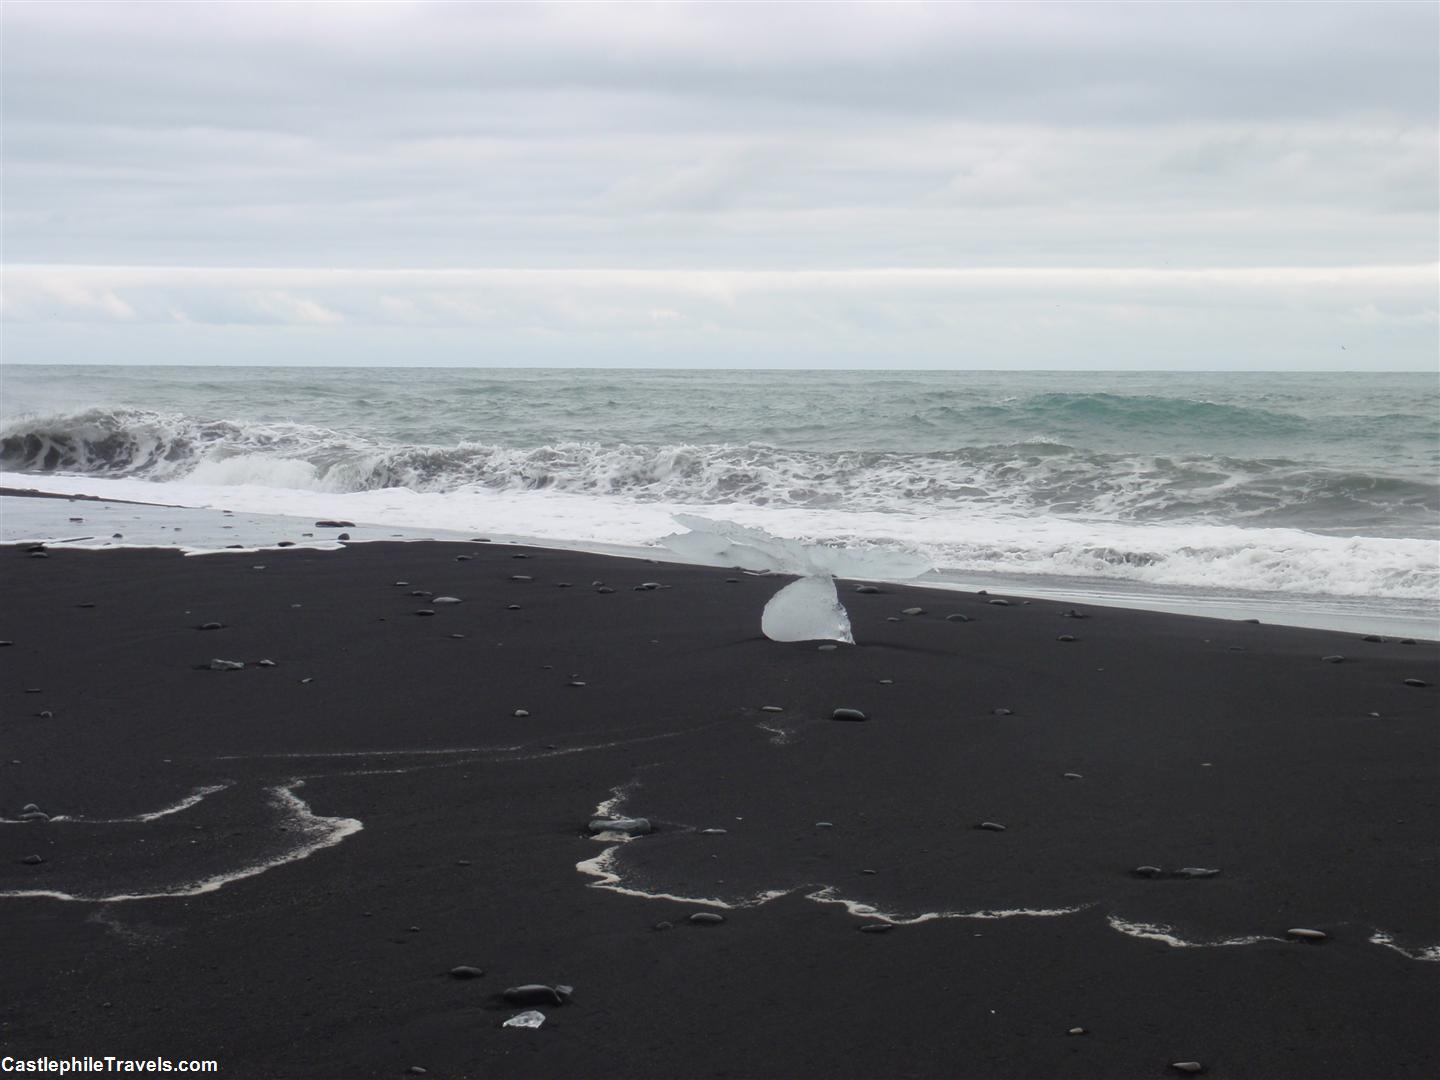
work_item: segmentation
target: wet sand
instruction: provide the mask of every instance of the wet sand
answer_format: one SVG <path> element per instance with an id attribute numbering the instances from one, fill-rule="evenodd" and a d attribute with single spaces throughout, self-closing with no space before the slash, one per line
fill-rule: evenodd
<path id="1" fill-rule="evenodd" d="M 184 557 L 169 551 L 0 551 L 0 793 L 1 1041 L 7 1054 L 215 1056 L 233 1077 L 400 1076 L 416 1065 L 439 1077 L 1164 1077 L 1189 1060 L 1218 1077 L 1420 1077 L 1440 1065 L 1436 701 L 1440 651 L 1433 645 L 1101 607 L 1069 619 L 1063 603 L 889 587 L 870 595 L 841 584 L 859 646 L 772 643 L 759 636 L 760 609 L 782 582 L 735 572 L 494 544 L 371 544 L 331 552 L 297 549 Z M 529 982 L 575 987 L 538 1030 L 508 1029 L 504 989 Z M 591 837 L 586 823 L 604 814 L 645 816 L 653 833 Z M 862 710 L 866 721 L 831 720 L 835 708 Z"/>

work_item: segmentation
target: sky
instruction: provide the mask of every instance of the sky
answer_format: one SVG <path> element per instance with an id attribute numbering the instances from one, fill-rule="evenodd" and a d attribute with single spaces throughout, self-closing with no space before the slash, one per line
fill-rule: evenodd
<path id="1" fill-rule="evenodd" d="M 1418 3 L 228 3 L 7 2 L 3 3 L 3 362 L 890 368 L 1436 370 L 1440 245 L 1437 115 L 1440 110 L 1440 4 Z"/>

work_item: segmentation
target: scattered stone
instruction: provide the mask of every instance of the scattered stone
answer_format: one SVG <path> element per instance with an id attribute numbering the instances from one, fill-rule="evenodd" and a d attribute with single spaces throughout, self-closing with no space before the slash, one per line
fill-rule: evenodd
<path id="1" fill-rule="evenodd" d="M 1307 928 L 1291 928 L 1286 931 L 1287 936 L 1305 941 L 1317 942 L 1321 941 L 1328 940 L 1329 936 L 1327 933 L 1319 930 Z"/>
<path id="2" fill-rule="evenodd" d="M 1003 716 L 1008 716 L 1013 715 L 1013 710 L 1008 708 L 1000 707 L 992 710 L 992 715 Z"/>
<path id="3" fill-rule="evenodd" d="M 225 624 L 217 622 L 208 622 L 199 626 L 198 629 L 205 631 L 217 630 L 225 628 Z"/>
<path id="4" fill-rule="evenodd" d="M 643 835 L 652 832 L 652 824 L 648 819 L 640 817 L 616 817 L 614 818 L 600 818 L 592 819 L 588 825 L 588 829 L 591 833 L 616 832 L 631 835 Z"/>
<path id="5" fill-rule="evenodd" d="M 521 606 L 517 604 L 511 604 L 507 606 L 507 610 L 517 611 L 521 610 Z"/>
<path id="6" fill-rule="evenodd" d="M 1088 1034 L 1088 1030 L 1082 1027 L 1073 1027 L 1067 1030 L 1067 1035 L 1072 1036 L 1080 1036 Z"/>
<path id="7" fill-rule="evenodd" d="M 573 585 L 569 582 L 557 582 L 556 585 L 557 588 L 569 588 Z"/>
<path id="8" fill-rule="evenodd" d="M 1412 645 L 1416 644 L 1415 639 L 1411 638 L 1402 638 L 1399 643 L 1403 645 Z"/>
<path id="9" fill-rule="evenodd" d="M 970 616 L 959 613 L 953 613 L 945 616 L 945 621 L 954 622 L 966 622 L 973 621 Z"/>
<path id="10" fill-rule="evenodd" d="M 465 965 L 461 965 L 450 969 L 449 975 L 455 979 L 466 980 L 482 977 L 485 973 L 483 970 L 476 967 Z"/>
<path id="11" fill-rule="evenodd" d="M 673 929 L 674 924 L 667 920 L 663 920 L 653 925 L 652 929 L 655 931 L 665 931 Z"/>
<path id="12" fill-rule="evenodd" d="M 707 828 L 699 830 L 701 835 L 724 835 L 728 833 L 728 830 L 721 828 Z"/>
<path id="13" fill-rule="evenodd" d="M 517 718 L 528 718 L 531 714 L 526 709 L 515 709 L 512 715 Z"/>
<path id="14" fill-rule="evenodd" d="M 450 596 L 441 596 L 432 598 L 431 603 L 435 605 L 446 605 L 457 604 L 462 602 L 461 598 Z"/>
<path id="15" fill-rule="evenodd" d="M 256 662 L 259 667 L 275 667 L 277 666 L 276 662 L 271 659 L 263 658 Z"/>
<path id="16" fill-rule="evenodd" d="M 886 618 L 886 622 L 897 623 L 901 620 L 895 616 L 890 616 Z"/>
<path id="17" fill-rule="evenodd" d="M 901 614 L 913 616 L 920 615 L 925 613 L 925 609 L 918 607 L 911 607 L 902 610 Z"/>
<path id="18" fill-rule="evenodd" d="M 1180 1072 L 1191 1074 L 1197 1074 L 1203 1072 L 1203 1065 L 1197 1061 L 1181 1061 L 1170 1063 L 1170 1067 Z"/>
<path id="19" fill-rule="evenodd" d="M 1074 635 L 1066 634 L 1062 634 L 1057 637 L 1057 641 L 1062 642 L 1074 642 L 1077 640 Z"/>
<path id="20" fill-rule="evenodd" d="M 861 933 L 880 934 L 890 932 L 894 927 L 892 923 L 866 923 L 861 925 L 857 928 Z"/>
<path id="21" fill-rule="evenodd" d="M 1403 680 L 1403 684 L 1410 687 L 1423 688 L 1429 685 L 1427 682 L 1417 678 L 1407 678 Z"/>
<path id="22" fill-rule="evenodd" d="M 210 670 L 219 671 L 239 670 L 243 669 L 245 665 L 243 662 L 216 658 L 211 660 L 208 665 Z"/>
<path id="23" fill-rule="evenodd" d="M 51 816 L 39 809 L 22 812 L 21 817 L 21 821 L 31 821 L 48 822 Z"/>
<path id="24" fill-rule="evenodd" d="M 785 711 L 782 706 L 766 705 L 761 707 L 761 711 L 776 713 Z"/>
<path id="25" fill-rule="evenodd" d="M 987 601 L 987 603 L 993 606 L 1013 606 L 1009 600 L 998 598 L 994 598 Z"/>
<path id="26" fill-rule="evenodd" d="M 688 916 L 688 922 L 697 925 L 719 925 L 726 921 L 724 917 L 716 913 L 710 912 L 698 912 Z"/>
<path id="27" fill-rule="evenodd" d="M 1007 831 L 1007 827 L 1002 824 L 990 821 L 984 821 L 975 826 L 979 829 L 989 831 Z"/>
<path id="28" fill-rule="evenodd" d="M 343 541 L 347 541 L 351 539 L 351 535 L 347 532 L 343 532 L 337 535 L 337 540 Z"/>
<path id="29" fill-rule="evenodd" d="M 433 609 L 418 609 L 413 613 L 417 616 L 423 617 L 432 616 L 436 614 Z"/>
<path id="30" fill-rule="evenodd" d="M 893 685 L 895 681 L 891 678 L 883 678 L 878 680 L 877 679 L 878 684 L 883 685 Z"/>
<path id="31" fill-rule="evenodd" d="M 504 1000 L 515 1005 L 563 1005 L 565 1000 L 558 988 L 541 984 L 526 984 L 505 989 L 503 993 Z"/>
<path id="32" fill-rule="evenodd" d="M 407 581 L 396 581 L 392 584 L 397 587 L 408 587 L 411 583 Z"/>
<path id="33" fill-rule="evenodd" d="M 1069 609 L 1060 613 L 1061 617 L 1076 619 L 1084 619 L 1089 617 L 1088 615 L 1076 609 Z"/>
<path id="34" fill-rule="evenodd" d="M 290 541 L 280 541 L 275 545 L 280 548 L 285 548 L 295 546 L 294 542 Z"/>
<path id="35" fill-rule="evenodd" d="M 516 574 L 517 575 L 511 575 L 511 580 L 518 582 L 529 582 L 533 580 L 532 576 Z"/>
<path id="36" fill-rule="evenodd" d="M 1164 876 L 1164 871 L 1159 867 L 1148 865 L 1143 865 L 1135 868 L 1131 871 L 1132 875 L 1139 877 L 1153 879 Z"/>
<path id="37" fill-rule="evenodd" d="M 1212 878 L 1217 876 L 1222 872 L 1217 868 L 1191 867 L 1182 867 L 1171 872 L 1171 876 L 1181 878 L 1193 879 Z"/>
<path id="38" fill-rule="evenodd" d="M 327 520 L 315 521 L 315 528 L 351 528 L 356 527 L 354 522 L 342 520 Z"/>
<path id="39" fill-rule="evenodd" d="M 841 721 L 867 721 L 868 717 L 863 711 L 851 708 L 837 708 L 833 710 L 831 719 Z"/>
<path id="40" fill-rule="evenodd" d="M 596 593 L 605 594 L 610 594 L 615 591 L 612 587 L 606 586 L 601 586 L 596 589 Z"/>
<path id="41" fill-rule="evenodd" d="M 24 857 L 21 862 L 26 865 L 39 865 L 45 862 L 45 859 L 41 856 L 37 854 L 33 854 Z"/>
<path id="42" fill-rule="evenodd" d="M 817 651 L 833 651 L 837 650 L 838 646 L 834 644 L 823 644 L 817 647 Z"/>
<path id="43" fill-rule="evenodd" d="M 413 590 L 407 595 L 417 598 L 427 598 L 433 596 L 432 592 L 425 590 Z"/>
<path id="44" fill-rule="evenodd" d="M 857 594 L 878 594 L 881 590 L 877 587 L 873 585 L 857 585 L 854 590 Z"/>
<path id="45" fill-rule="evenodd" d="M 8 647 L 13 646 L 14 642 L 10 640 L 0 640 L 0 647 Z"/>
<path id="46" fill-rule="evenodd" d="M 1362 641 L 1373 643 L 1381 643 L 1385 641 L 1383 637 L 1376 635 L 1366 635 L 1361 638 Z"/>
<path id="47" fill-rule="evenodd" d="M 1328 663 L 1340 663 L 1344 662 L 1346 658 L 1342 655 L 1335 654 L 1322 657 L 1322 661 Z"/>
<path id="48" fill-rule="evenodd" d="M 1070 772 L 1063 773 L 1063 778 L 1068 779 L 1082 779 L 1083 775 L 1078 773 Z"/>
<path id="49" fill-rule="evenodd" d="M 42 710 L 37 713 L 37 717 L 43 719 L 51 719 L 55 716 L 52 710 Z"/>

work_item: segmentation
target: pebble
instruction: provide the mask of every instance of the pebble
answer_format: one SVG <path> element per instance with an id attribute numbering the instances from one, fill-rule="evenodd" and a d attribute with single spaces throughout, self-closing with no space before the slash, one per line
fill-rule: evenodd
<path id="1" fill-rule="evenodd" d="M 901 620 L 895 616 L 890 616 L 886 618 L 886 622 L 897 623 Z"/>
<path id="2" fill-rule="evenodd" d="M 541 984 L 526 984 L 507 988 L 503 993 L 504 999 L 511 1004 L 520 1005 L 534 1005 L 539 1004 L 562 1005 L 566 999 L 561 993 L 559 988 Z"/>
<path id="3" fill-rule="evenodd" d="M 422 590 L 412 590 L 408 595 L 412 597 L 421 598 L 427 598 L 433 596 L 432 591 Z"/>
<path id="4" fill-rule="evenodd" d="M 407 1073 L 414 1075 L 423 1075 L 429 1071 L 422 1066 L 416 1065 L 412 1065 L 407 1069 Z"/>
<path id="5" fill-rule="evenodd" d="M 350 533 L 343 532 L 337 535 L 337 540 L 343 541 L 347 541 L 351 539 Z"/>
<path id="6" fill-rule="evenodd" d="M 699 830 L 702 835 L 723 835 L 727 834 L 728 830 L 721 828 L 707 828 Z"/>
<path id="7" fill-rule="evenodd" d="M 586 681 L 573 679 L 567 682 L 567 686 L 578 687 L 583 687 L 587 685 Z"/>
<path id="8" fill-rule="evenodd" d="M 34 559 L 43 559 L 48 558 L 48 554 L 43 551 L 38 551 L 34 552 L 31 552 L 28 557 Z"/>
<path id="9" fill-rule="evenodd" d="M 450 969 L 449 975 L 454 978 L 464 980 L 472 979 L 482 977 L 485 973 L 483 970 L 476 967 L 465 965 L 461 965 Z"/>
<path id="10" fill-rule="evenodd" d="M 868 720 L 868 716 L 861 710 L 850 708 L 835 708 L 832 713 L 832 719 L 842 721 L 864 721 Z"/>
<path id="11" fill-rule="evenodd" d="M 1288 936 L 1301 940 L 1318 942 L 1329 939 L 1329 935 L 1323 931 L 1307 928 L 1290 928 L 1286 932 Z"/>
<path id="12" fill-rule="evenodd" d="M 225 628 L 225 624 L 217 622 L 208 622 L 201 625 L 198 629 L 207 631 Z"/>
<path id="13" fill-rule="evenodd" d="M 1407 678 L 1403 680 L 1404 685 L 1419 688 L 1427 687 L 1429 684 L 1424 681 L 1417 678 Z"/>
<path id="14" fill-rule="evenodd" d="M 256 662 L 258 667 L 273 667 L 277 666 L 276 662 L 271 659 L 263 658 Z"/>
<path id="15" fill-rule="evenodd" d="M 1062 642 L 1074 642 L 1077 640 L 1074 635 L 1065 634 L 1057 636 L 1057 641 Z"/>
<path id="16" fill-rule="evenodd" d="M 1079 1036 L 1088 1034 L 1087 1028 L 1079 1027 L 1073 1027 L 1067 1030 L 1067 1035 L 1074 1036 Z"/>
<path id="17" fill-rule="evenodd" d="M 656 582 L 644 582 L 636 587 L 638 590 L 647 591 L 657 590 L 662 586 Z"/>
<path id="18" fill-rule="evenodd" d="M 22 812 L 21 817 L 21 821 L 33 821 L 48 822 L 51 816 L 39 809 Z"/>
<path id="19" fill-rule="evenodd" d="M 945 616 L 945 621 L 954 622 L 966 622 L 973 621 L 969 616 L 959 613 L 953 613 Z"/>
<path id="20" fill-rule="evenodd" d="M 395 581 L 393 584 L 398 587 L 408 587 L 411 583 L 407 581 Z"/>
<path id="21" fill-rule="evenodd" d="M 280 541 L 275 545 L 280 548 L 287 548 L 295 545 L 295 543 L 291 541 Z"/>
<path id="22" fill-rule="evenodd" d="M 26 813 L 38 811 L 40 809 L 37 804 L 29 803 L 22 807 L 22 813 Z"/>
<path id="23" fill-rule="evenodd" d="M 573 585 L 569 582 L 557 582 L 556 585 L 557 588 L 569 588 Z"/>
<path id="24" fill-rule="evenodd" d="M 511 604 L 507 606 L 507 610 L 518 611 L 516 610 L 521 610 L 521 606 L 517 604 Z"/>
<path id="25" fill-rule="evenodd" d="M 418 609 L 413 613 L 417 616 L 423 617 L 432 616 L 436 614 L 433 609 Z"/>
<path id="26" fill-rule="evenodd" d="M 1002 708 L 996 708 L 992 710 L 993 715 L 1002 716 L 1008 716 L 1013 715 L 1013 711 L 1008 708 L 1000 707 Z"/>
<path id="27" fill-rule="evenodd" d="M 734 584 L 739 583 L 739 579 L 735 578 L 726 578 L 724 583 L 730 584 Z"/>
<path id="28" fill-rule="evenodd" d="M 531 557 L 530 555 L 521 553 L 516 553 L 511 555 L 512 559 L 527 559 Z"/>
<path id="29" fill-rule="evenodd" d="M 889 932 L 894 928 L 893 924 L 885 923 L 868 923 L 860 925 L 857 929 L 862 933 L 879 934 Z"/>
<path id="30" fill-rule="evenodd" d="M 1376 635 L 1366 635 L 1361 638 L 1362 641 L 1373 643 L 1381 643 L 1385 640 L 1383 637 Z"/>
<path id="31" fill-rule="evenodd" d="M 432 604 L 439 605 L 444 605 L 457 604 L 462 602 L 460 598 L 451 596 L 439 596 L 432 599 Z"/>
<path id="32" fill-rule="evenodd" d="M 600 818 L 592 819 L 587 826 L 590 833 L 617 832 L 633 835 L 649 834 L 652 830 L 652 824 L 648 819 L 641 817 L 617 817 L 615 818 Z"/>
<path id="33" fill-rule="evenodd" d="M 37 713 L 37 717 L 43 719 L 51 719 L 55 716 L 52 710 L 42 710 Z"/>
<path id="34" fill-rule="evenodd" d="M 989 831 L 1007 831 L 1007 827 L 1002 824 L 990 821 L 983 821 L 976 828 Z"/>
<path id="35" fill-rule="evenodd" d="M 1076 609 L 1069 609 L 1061 613 L 1061 617 L 1076 619 L 1082 619 L 1090 617 Z"/>
<path id="36" fill-rule="evenodd" d="M 77 608 L 88 609 L 93 609 L 96 605 L 92 602 L 82 602 L 75 605 Z"/>
<path id="37" fill-rule="evenodd" d="M 1068 779 L 1082 779 L 1084 775 L 1072 772 L 1063 773 L 1063 778 Z"/>
<path id="38" fill-rule="evenodd" d="M 838 646 L 834 644 L 823 644 L 817 647 L 817 651 L 833 651 L 837 650 Z"/>
<path id="39" fill-rule="evenodd" d="M 1147 865 L 1143 865 L 1133 869 L 1131 872 L 1134 876 L 1146 878 L 1158 878 L 1164 875 L 1164 871 L 1159 867 Z"/>
<path id="40" fill-rule="evenodd" d="M 761 707 L 761 711 L 776 713 L 784 711 L 783 707 L 774 705 L 766 705 Z"/>
<path id="41" fill-rule="evenodd" d="M 351 528 L 356 527 L 354 522 L 345 520 L 333 520 L 327 519 L 314 522 L 316 528 Z"/>
<path id="42" fill-rule="evenodd" d="M 1329 655 L 1322 658 L 1323 662 L 1332 663 L 1339 663 L 1344 662 L 1346 658 L 1342 655 L 1335 654 L 1337 655 Z"/>
<path id="43" fill-rule="evenodd" d="M 516 709 L 512 715 L 517 718 L 528 718 L 531 714 L 526 709 Z"/>
<path id="44" fill-rule="evenodd" d="M 857 585 L 854 590 L 857 594 L 876 594 L 880 593 L 880 589 L 872 585 Z"/>
<path id="45" fill-rule="evenodd" d="M 995 606 L 1012 606 L 1009 600 L 999 598 L 995 598 L 987 601 L 988 604 Z"/>
<path id="46" fill-rule="evenodd" d="M 241 670 L 245 667 L 244 662 L 216 658 L 211 660 L 208 665 L 210 670 L 218 671 Z"/>
<path id="47" fill-rule="evenodd" d="M 35 687 L 25 688 L 24 692 L 28 694 L 37 694 L 43 692 L 43 688 Z"/>
<path id="48" fill-rule="evenodd" d="M 13 646 L 13 641 L 9 640 L 0 640 L 0 647 L 6 647 Z"/>
<path id="49" fill-rule="evenodd" d="M 1181 1061 L 1169 1063 L 1171 1068 L 1184 1073 L 1197 1074 L 1203 1071 L 1203 1066 L 1200 1062 L 1194 1061 Z"/>
<path id="50" fill-rule="evenodd" d="M 26 865 L 38 865 L 46 861 L 43 857 L 37 854 L 33 854 L 24 857 L 21 862 Z"/>
<path id="51" fill-rule="evenodd" d="M 1412 645 L 1416 644 L 1415 639 L 1411 638 L 1402 638 L 1399 643 L 1403 645 Z"/>
<path id="52" fill-rule="evenodd" d="M 895 681 L 891 678 L 883 678 L 878 680 L 877 679 L 878 684 L 883 685 L 893 685 Z"/>
<path id="53" fill-rule="evenodd" d="M 596 593 L 605 594 L 609 594 L 614 593 L 615 590 L 611 587 L 607 586 L 601 586 L 596 589 Z"/>
<path id="54" fill-rule="evenodd" d="M 911 607 L 902 610 L 901 614 L 913 616 L 920 615 L 925 613 L 925 609 L 918 607 Z"/>
<path id="55" fill-rule="evenodd" d="M 456 639 L 464 639 L 466 635 L 462 633 L 452 633 L 449 638 Z"/>
<path id="56" fill-rule="evenodd" d="M 517 575 L 511 575 L 511 580 L 519 582 L 529 582 L 533 580 L 532 576 L 516 574 Z"/>
<path id="57" fill-rule="evenodd" d="M 1172 876 L 1176 877 L 1193 879 L 1210 878 L 1217 876 L 1222 872 L 1217 868 L 1191 867 L 1184 867 L 1172 871 Z"/>
<path id="58" fill-rule="evenodd" d="M 719 925 L 726 921 L 724 917 L 716 913 L 710 912 L 697 912 L 688 917 L 689 922 L 696 925 Z"/>
<path id="59" fill-rule="evenodd" d="M 665 931 L 673 929 L 674 924 L 669 921 L 663 920 L 653 925 L 652 929 L 655 931 Z"/>

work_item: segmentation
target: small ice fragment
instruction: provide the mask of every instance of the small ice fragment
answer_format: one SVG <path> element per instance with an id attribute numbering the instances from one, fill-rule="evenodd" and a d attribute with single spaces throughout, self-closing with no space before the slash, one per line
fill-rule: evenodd
<path id="1" fill-rule="evenodd" d="M 803 577 L 780 590 L 767 604 L 762 614 L 761 629 L 766 637 L 775 641 L 796 641 L 827 640 L 853 644 L 854 640 L 846 611 L 839 602 L 833 579 L 827 576 Z"/>
<path id="2" fill-rule="evenodd" d="M 504 1021 L 501 1027 L 513 1028 L 539 1029 L 545 1021 L 545 1015 L 537 1010 L 528 1010 L 517 1014 Z"/>

